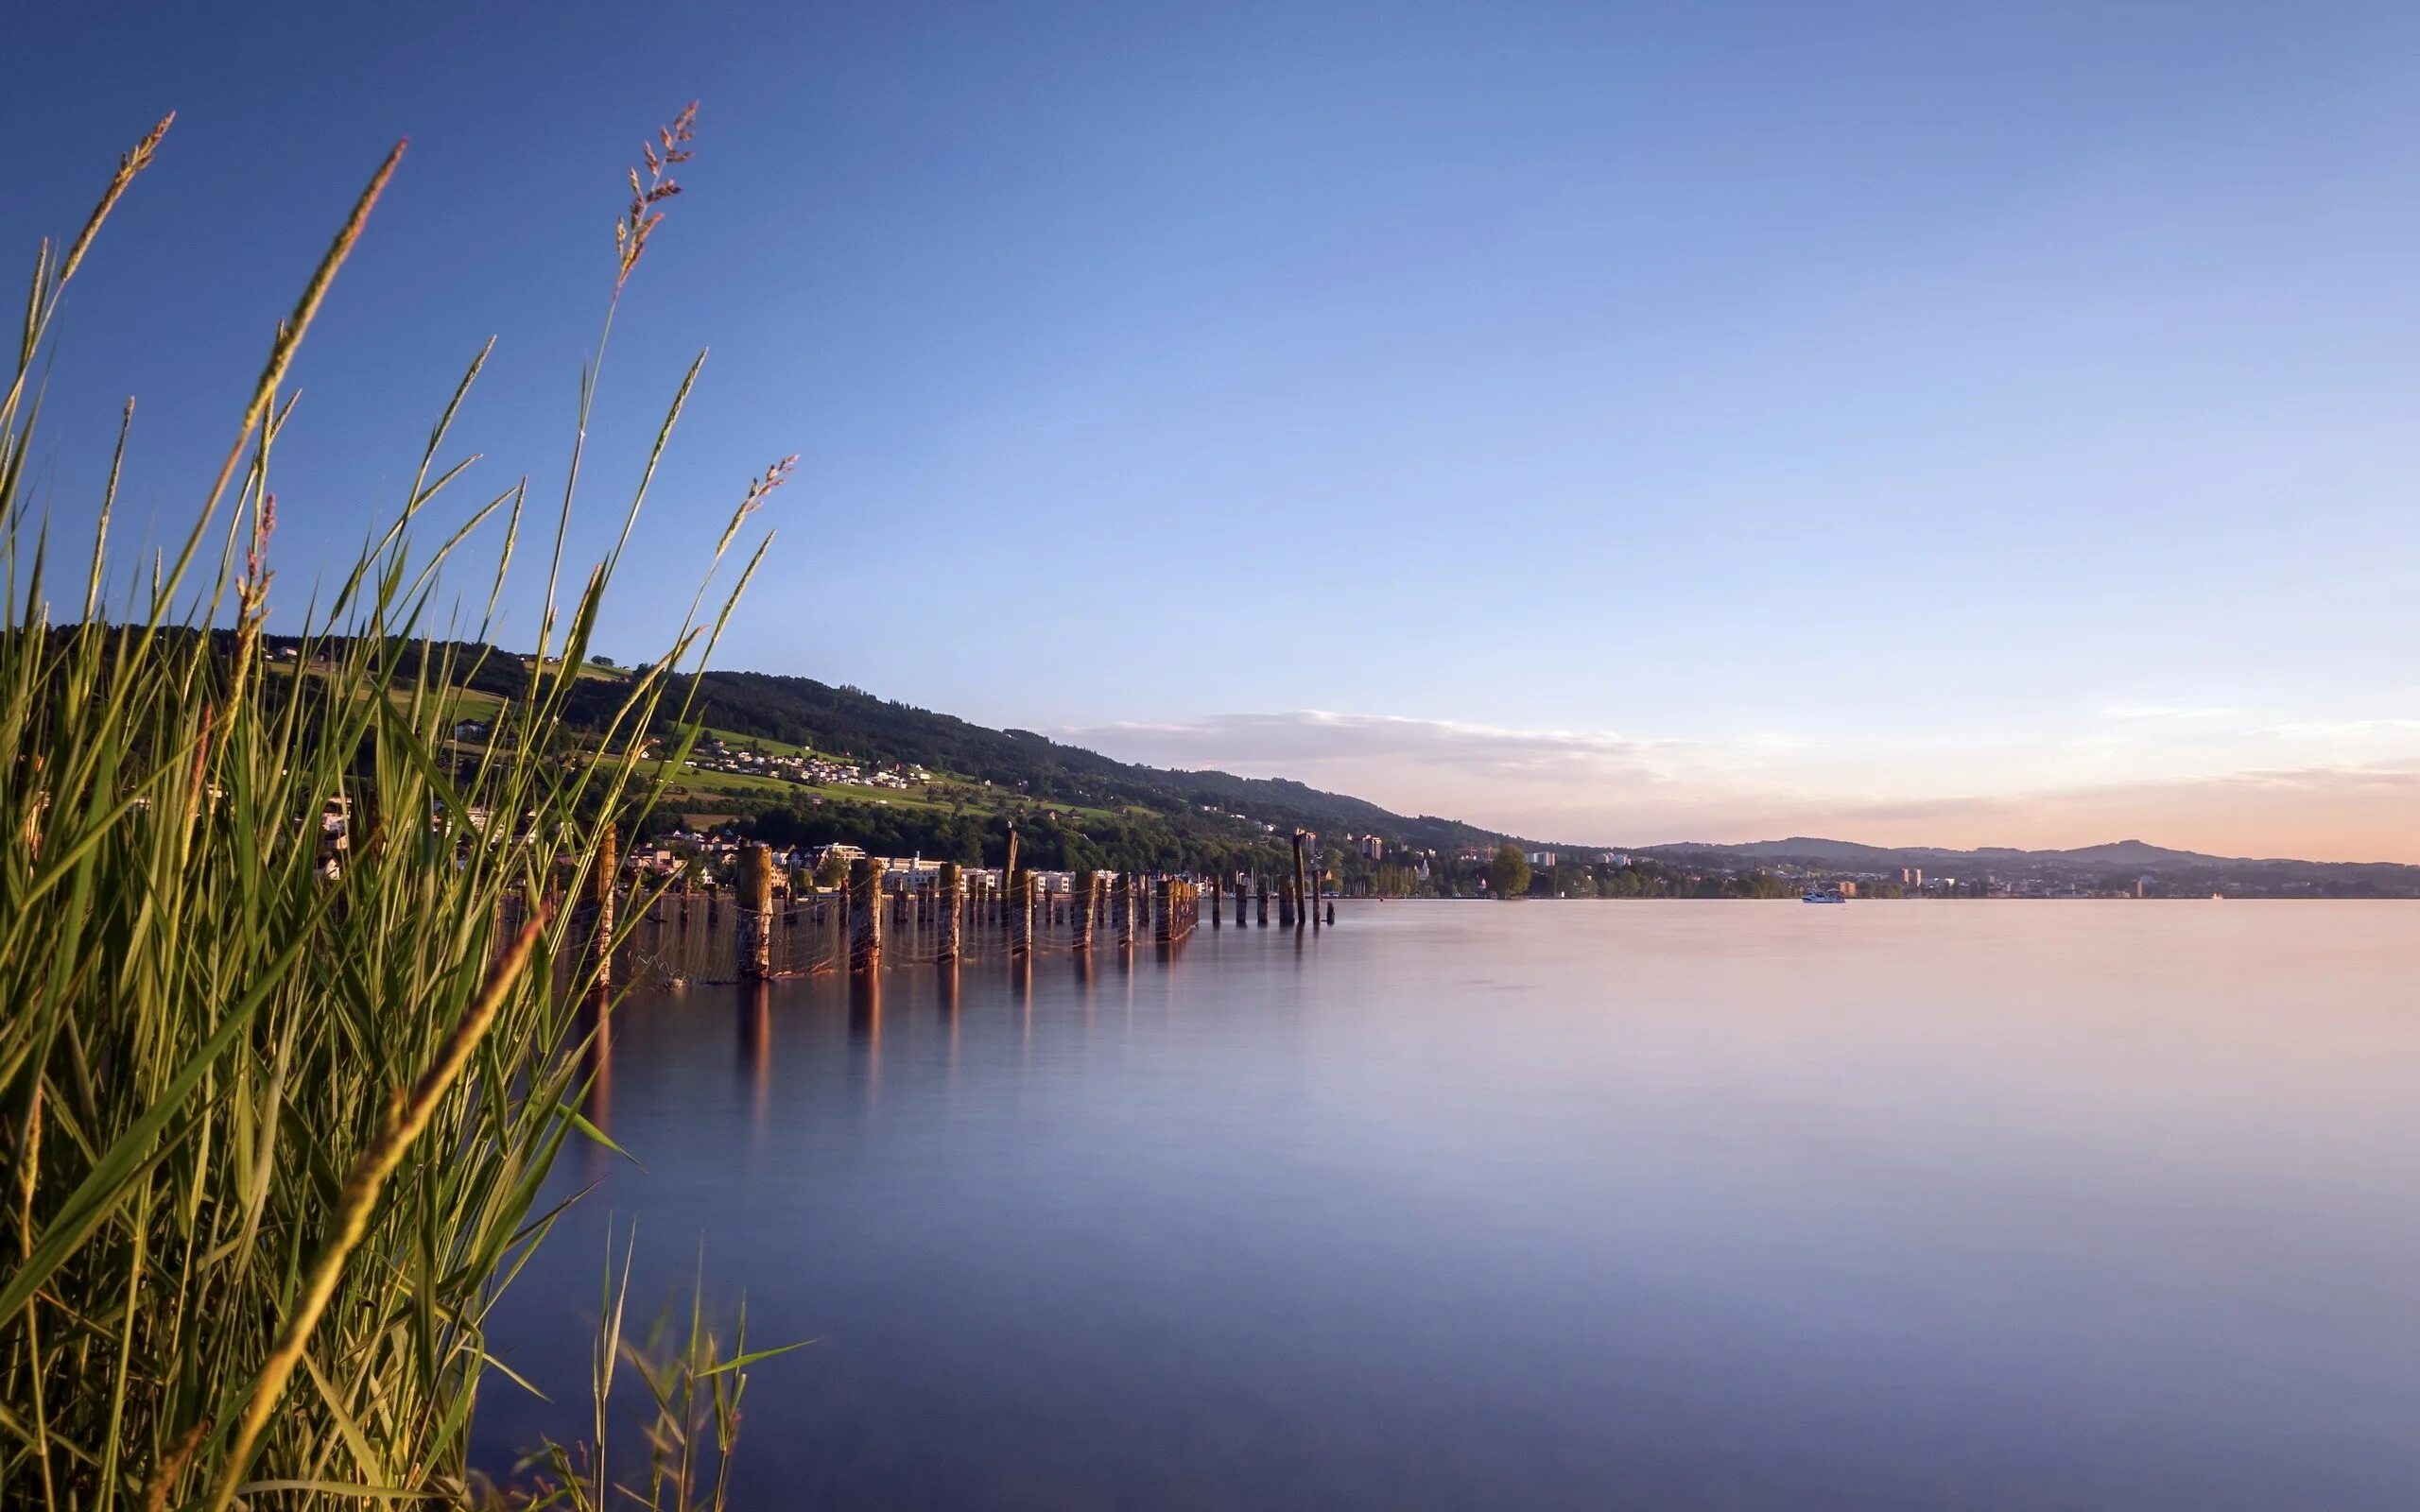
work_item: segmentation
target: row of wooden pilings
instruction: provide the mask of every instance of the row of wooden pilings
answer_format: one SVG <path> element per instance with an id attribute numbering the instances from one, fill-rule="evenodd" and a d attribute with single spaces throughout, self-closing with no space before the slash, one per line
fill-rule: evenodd
<path id="1" fill-rule="evenodd" d="M 1046 926 L 1070 925 L 1074 951 L 1089 952 L 1099 929 L 1112 930 L 1119 949 L 1132 948 L 1147 929 L 1154 945 L 1170 946 L 1184 940 L 1201 922 L 1203 890 L 1196 882 L 1176 878 L 1148 880 L 1132 873 L 1077 872 L 1067 895 L 1050 893 L 1034 868 L 1010 868 L 1003 885 L 981 874 L 970 880 L 957 863 L 941 864 L 934 887 L 893 891 L 890 901 L 896 924 L 906 926 L 912 907 L 918 923 L 937 926 L 936 963 L 959 960 L 966 927 L 987 925 L 1006 931 L 1011 958 L 1028 957 L 1035 947 L 1037 908 Z M 775 869 L 769 845 L 745 846 L 740 854 L 736 892 L 738 974 L 744 981 L 772 978 L 771 951 Z M 844 900 L 851 972 L 878 970 L 884 954 L 883 871 L 868 857 L 852 861 Z M 607 827 L 591 881 L 593 967 L 599 988 L 611 983 L 611 959 L 603 947 L 613 936 L 619 862 L 614 833 Z M 1319 927 L 1323 920 L 1305 866 L 1303 834 L 1294 840 L 1293 875 L 1277 888 L 1278 923 L 1287 928 Z M 1271 889 L 1263 876 L 1253 898 L 1258 925 L 1270 924 Z M 1235 924 L 1246 925 L 1247 889 L 1239 881 L 1235 887 Z M 1221 927 L 1220 888 L 1210 893 L 1209 925 Z M 1326 902 L 1324 924 L 1335 923 L 1334 903 Z"/>

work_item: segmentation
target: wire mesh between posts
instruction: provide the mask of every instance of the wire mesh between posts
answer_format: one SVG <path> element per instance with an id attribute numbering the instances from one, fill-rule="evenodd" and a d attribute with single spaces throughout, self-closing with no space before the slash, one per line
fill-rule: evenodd
<path id="1" fill-rule="evenodd" d="M 664 893 L 648 901 L 644 890 L 616 901 L 624 938 L 612 962 L 614 984 L 634 988 L 729 983 L 742 979 L 745 910 L 730 892 L 718 890 Z M 1101 873 L 1087 903 L 1081 889 L 1061 882 L 1055 890 L 1034 892 L 1028 954 L 1035 957 L 1181 943 L 1197 926 L 1214 895 L 1183 879 L 1126 878 Z M 769 973 L 777 980 L 848 970 L 851 903 L 845 888 L 776 896 L 766 919 Z M 937 885 L 900 887 L 895 881 L 880 897 L 881 956 L 884 966 L 929 964 L 943 958 L 947 907 Z M 966 963 L 1011 958 L 1017 936 L 1012 894 L 980 873 L 972 873 L 959 903 L 954 958 Z M 573 907 L 570 940 L 591 938 L 598 909 L 588 902 Z M 512 900 L 505 913 L 518 916 L 522 905 Z"/>

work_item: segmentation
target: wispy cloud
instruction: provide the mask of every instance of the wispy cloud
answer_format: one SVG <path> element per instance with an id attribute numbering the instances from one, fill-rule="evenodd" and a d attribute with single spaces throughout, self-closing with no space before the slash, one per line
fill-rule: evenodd
<path id="1" fill-rule="evenodd" d="M 1303 712 L 1216 714 L 1190 720 L 1156 723 L 1120 722 L 1064 730 L 1063 737 L 1160 765 L 1256 771 L 1273 766 L 1391 760 L 1469 774 L 1476 778 L 1600 777 L 1610 775 L 1652 781 L 1672 757 L 1700 747 L 1688 741 L 1641 739 L 1605 732 L 1536 731 L 1392 715 Z"/>
<path id="2" fill-rule="evenodd" d="M 1113 723 L 1059 730 L 1063 738 L 1151 765 L 1295 778 L 1406 811 L 1454 815 L 1487 827 L 1577 842 L 1636 843 L 1681 839 L 1740 840 L 1810 832 L 1893 844 L 2069 846 L 2136 835 L 2169 845 L 2243 854 L 2291 854 L 2331 859 L 2420 859 L 2420 719 L 2247 722 L 2241 744 L 2213 741 L 2199 726 L 2246 716 L 2243 711 L 2144 708 L 2124 717 L 2146 726 L 2138 739 L 2081 733 L 1984 742 L 1810 739 L 1783 731 L 1707 740 L 1604 731 L 1530 730 L 1463 722 L 1318 711 L 1219 714 L 1178 721 Z M 2149 732 L 2176 725 L 2173 739 Z"/>

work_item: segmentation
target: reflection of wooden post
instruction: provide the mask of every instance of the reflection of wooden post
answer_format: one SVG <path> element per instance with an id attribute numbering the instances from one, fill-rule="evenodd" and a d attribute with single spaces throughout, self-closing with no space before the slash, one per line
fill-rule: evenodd
<path id="1" fill-rule="evenodd" d="M 611 988 L 612 972 L 611 950 L 615 921 L 615 902 L 618 881 L 617 829 L 610 821 L 601 828 L 590 879 L 593 914 L 588 945 L 594 988 L 600 992 Z"/>
<path id="2" fill-rule="evenodd" d="M 1022 958 L 1030 954 L 1034 917 L 1035 873 L 1029 868 L 1022 868 L 1013 875 L 1010 903 L 1010 950 L 1012 957 Z"/>
<path id="3" fill-rule="evenodd" d="M 1305 914 L 1309 906 L 1309 899 L 1306 889 L 1305 852 L 1305 833 L 1299 829 L 1294 832 L 1292 844 L 1293 861 L 1293 888 L 1297 910 L 1293 922 L 1298 929 L 1306 921 Z"/>
<path id="4" fill-rule="evenodd" d="M 743 980 L 766 980 L 770 974 L 771 858 L 769 847 L 759 842 L 747 846 L 741 853 L 738 893 L 735 903 L 738 916 L 739 974 Z"/>
<path id="5" fill-rule="evenodd" d="M 1094 902 L 1097 885 L 1097 873 L 1088 869 L 1077 873 L 1069 895 L 1069 911 L 1073 931 L 1073 948 L 1080 955 L 1092 950 L 1094 931 Z"/>
<path id="6" fill-rule="evenodd" d="M 943 964 L 955 962 L 959 954 L 962 880 L 959 866 L 954 862 L 943 862 L 939 869 L 939 895 L 936 906 L 939 939 L 936 960 Z"/>
<path id="7" fill-rule="evenodd" d="M 882 924 L 880 915 L 880 875 L 872 858 L 860 857 L 852 861 L 848 887 L 848 916 L 850 927 L 850 968 L 853 972 L 869 972 L 879 967 L 882 950 Z"/>
<path id="8" fill-rule="evenodd" d="M 758 981 L 745 985 L 741 990 L 740 1052 L 743 1066 L 751 1073 L 752 1084 L 752 1117 L 760 1131 L 769 1108 L 770 1082 L 769 1074 L 770 995 L 769 983 Z"/>

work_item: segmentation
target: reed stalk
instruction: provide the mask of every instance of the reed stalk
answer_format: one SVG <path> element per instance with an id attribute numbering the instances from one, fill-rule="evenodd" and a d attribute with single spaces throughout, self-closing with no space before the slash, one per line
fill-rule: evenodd
<path id="1" fill-rule="evenodd" d="M 40 249 L 12 372 L 0 400 L 0 1504 L 60 1511 L 473 1503 L 468 1429 L 493 1362 L 484 1327 L 508 1280 L 555 1219 L 536 1202 L 562 1143 L 586 1137 L 580 1005 L 593 982 L 577 900 L 593 897 L 600 828 L 650 808 L 696 734 L 663 699 L 671 673 L 701 663 L 765 547 L 761 541 L 711 619 L 693 614 L 654 671 L 629 680 L 601 734 L 572 735 L 562 719 L 615 566 L 600 563 L 565 603 L 547 593 L 544 646 L 478 747 L 451 739 L 520 535 L 527 482 L 498 491 L 429 546 L 429 512 L 469 467 L 445 458 L 448 431 L 487 357 L 482 348 L 433 429 L 411 487 L 333 591 L 294 616 L 298 639 L 271 637 L 275 443 L 293 413 L 287 369 L 404 156 L 400 146 L 377 168 L 270 345 L 224 465 L 174 546 L 122 573 L 108 540 L 117 475 L 134 422 L 130 403 L 85 573 L 54 618 L 49 526 L 25 492 L 43 359 L 67 289 L 116 206 L 163 148 L 165 119 L 130 153 L 67 252 Z M 617 242 L 617 302 L 690 140 L 685 112 Z M 445 585 L 473 571 L 487 606 L 466 623 Z M 708 1395 L 747 1358 L 693 1365 Z M 709 576 L 763 497 L 751 484 Z M 583 436 L 602 343 L 580 378 Z M 490 556 L 474 560 L 481 524 L 502 525 Z M 624 507 L 624 541 L 646 488 Z"/>

